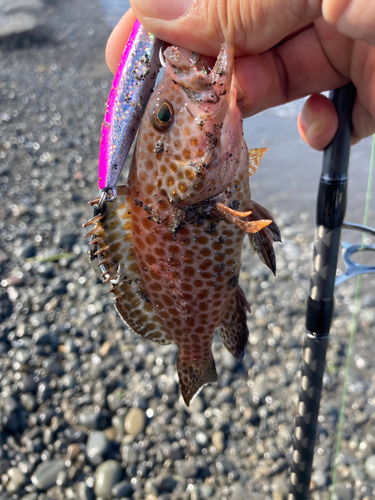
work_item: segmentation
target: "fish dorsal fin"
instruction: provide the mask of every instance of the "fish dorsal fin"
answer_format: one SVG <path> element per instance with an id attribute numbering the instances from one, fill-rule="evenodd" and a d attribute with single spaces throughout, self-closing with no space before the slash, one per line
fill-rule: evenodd
<path id="1" fill-rule="evenodd" d="M 246 310 L 250 312 L 250 308 L 243 291 L 238 284 L 236 291 L 233 295 L 224 315 L 221 323 L 219 327 L 220 336 L 224 346 L 234 357 L 240 361 L 242 360 L 248 340 L 249 332 L 247 325 Z"/>
<path id="2" fill-rule="evenodd" d="M 202 387 L 208 383 L 216 382 L 218 379 L 214 360 L 210 347 L 206 354 L 208 355 L 203 359 L 194 359 L 192 363 L 186 364 L 182 362 L 182 356 L 178 355 L 177 366 L 179 381 L 182 397 L 188 407 L 191 400 L 199 391 Z"/>
<path id="3" fill-rule="evenodd" d="M 248 153 L 249 155 L 249 177 L 250 177 L 254 174 L 255 174 L 260 164 L 262 158 L 264 154 L 267 150 L 269 148 L 259 148 L 257 149 L 249 149 Z"/>
<path id="4" fill-rule="evenodd" d="M 97 236 L 92 242 L 98 250 L 94 254 L 98 259 L 98 264 L 106 270 L 103 274 L 108 278 L 104 281 L 111 281 L 113 286 L 110 291 L 116 296 L 116 309 L 125 322 L 134 332 L 143 337 L 162 344 L 167 344 L 171 342 L 169 335 L 164 328 L 160 319 L 156 313 L 143 287 L 132 243 L 132 229 L 130 200 L 127 195 L 126 186 L 119 186 L 117 190 L 118 196 L 114 202 L 108 202 L 103 212 L 84 225 L 96 224 L 94 229 L 87 234 Z"/>
<path id="5" fill-rule="evenodd" d="M 217 203 L 216 206 L 217 209 L 224 218 L 229 222 L 233 223 L 238 227 L 242 229 L 247 233 L 255 233 L 259 231 L 266 226 L 272 223 L 272 220 L 265 220 L 247 221 L 242 219 L 251 215 L 251 211 L 244 212 L 240 212 L 232 209 L 228 207 L 221 203 Z"/>
<path id="6" fill-rule="evenodd" d="M 273 247 L 273 243 L 282 241 L 279 229 L 272 216 L 264 207 L 253 201 L 251 201 L 252 214 L 248 217 L 254 221 L 266 217 L 272 219 L 272 223 L 257 233 L 248 234 L 252 250 L 256 252 L 263 263 L 268 266 L 273 273 L 276 274 L 276 259 Z"/>

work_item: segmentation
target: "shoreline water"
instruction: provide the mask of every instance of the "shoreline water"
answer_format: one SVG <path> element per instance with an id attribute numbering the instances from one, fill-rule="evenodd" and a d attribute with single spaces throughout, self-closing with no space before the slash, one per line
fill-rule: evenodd
<path id="1" fill-rule="evenodd" d="M 264 137 L 271 137 L 268 154 L 252 182 L 254 198 L 275 213 L 284 242 L 275 246 L 278 262 L 277 278 L 273 277 L 245 245 L 241 283 L 253 310 L 249 316 L 250 338 L 243 364 L 239 364 L 222 347 L 216 336 L 213 347 L 220 383 L 205 387 L 188 410 L 179 398 L 175 372 L 175 349 L 147 342 L 128 331 L 116 313 L 107 286 L 99 283 L 90 267 L 87 256 L 88 246 L 81 226 L 92 214 L 87 202 L 97 195 L 97 160 L 101 124 L 112 77 L 105 64 L 104 49 L 110 30 L 97 3 L 81 0 L 45 2 L 48 25 L 38 34 L 1 41 L 0 96 L 0 190 L 2 197 L 0 267 L 0 499 L 47 500 L 110 498 L 161 500 L 225 499 L 286 500 L 294 415 L 298 396 L 298 375 L 304 331 L 304 315 L 309 273 L 314 209 L 306 200 L 303 213 L 290 194 L 304 184 L 292 185 L 281 206 L 277 197 L 284 193 L 266 177 L 292 160 L 296 172 L 305 153 L 297 147 L 291 119 L 284 136 L 279 124 L 287 119 L 276 118 L 271 128 L 262 119 L 254 127 L 255 147 Z M 349 381 L 344 432 L 339 462 L 338 495 L 342 499 L 368 500 L 374 496 L 375 442 L 374 438 L 375 400 L 372 334 L 375 324 L 373 277 L 362 278 L 370 293 L 362 294 L 357 338 Z M 355 282 L 349 282 L 336 291 L 337 303 L 328 355 L 313 477 L 314 485 L 313 500 L 328 500 L 347 348 L 352 317 Z"/>

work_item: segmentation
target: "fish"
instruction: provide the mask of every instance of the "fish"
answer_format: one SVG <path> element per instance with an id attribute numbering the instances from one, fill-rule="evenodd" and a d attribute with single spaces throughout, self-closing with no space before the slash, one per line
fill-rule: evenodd
<path id="1" fill-rule="evenodd" d="M 271 214 L 250 197 L 249 177 L 256 172 L 265 149 L 248 150 L 243 135 L 243 120 L 236 102 L 236 88 L 234 74 L 234 49 L 232 43 L 224 42 L 213 69 L 206 67 L 204 60 L 197 54 L 171 46 L 166 49 L 162 57 L 165 74 L 151 96 L 139 128 L 134 155 L 126 185 L 118 186 L 116 200 L 97 206 L 98 198 L 90 203 L 96 207 L 93 218 L 84 226 L 95 225 L 87 235 L 93 239 L 91 257 L 107 282 L 111 282 L 117 311 L 125 322 L 136 334 L 160 344 L 174 343 L 178 346 L 177 371 L 182 396 L 187 406 L 205 384 L 217 381 L 218 377 L 211 348 L 215 331 L 219 330 L 223 345 L 237 360 L 242 360 L 248 340 L 247 314 L 250 306 L 239 284 L 243 239 L 248 235 L 252 249 L 272 271 L 276 273 L 276 259 L 272 243 L 281 241 L 280 232 Z"/>

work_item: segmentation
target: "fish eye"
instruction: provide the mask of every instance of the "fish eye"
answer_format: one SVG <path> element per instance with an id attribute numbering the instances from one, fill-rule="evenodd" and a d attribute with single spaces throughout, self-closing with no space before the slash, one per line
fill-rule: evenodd
<path id="1" fill-rule="evenodd" d="M 172 105 L 167 101 L 165 101 L 160 104 L 159 103 L 153 112 L 152 110 L 151 117 L 151 122 L 154 127 L 159 130 L 163 131 L 169 128 L 173 121 L 173 116 L 174 114 Z"/>

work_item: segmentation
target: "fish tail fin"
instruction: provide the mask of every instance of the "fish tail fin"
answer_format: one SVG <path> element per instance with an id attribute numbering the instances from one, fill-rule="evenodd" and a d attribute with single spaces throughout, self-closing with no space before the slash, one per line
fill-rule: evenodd
<path id="1" fill-rule="evenodd" d="M 256 233 L 248 233 L 250 243 L 252 250 L 256 252 L 263 263 L 268 266 L 271 271 L 276 275 L 276 257 L 274 252 L 273 243 L 276 242 L 281 242 L 281 238 L 280 231 L 272 216 L 269 211 L 256 202 L 251 201 L 251 208 L 252 212 L 249 216 L 249 219 L 253 221 L 259 220 L 265 218 L 271 219 L 273 222 Z"/>
<path id="2" fill-rule="evenodd" d="M 177 361 L 177 368 L 182 397 L 188 407 L 191 400 L 205 384 L 215 382 L 218 380 L 214 359 L 211 350 L 209 352 L 209 356 L 204 359 L 195 359 L 192 363 L 186 364 L 182 361 L 179 353 Z"/>
<path id="3" fill-rule="evenodd" d="M 219 327 L 220 336 L 224 346 L 235 358 L 241 361 L 244 355 L 249 335 L 247 324 L 246 310 L 250 312 L 250 308 L 243 291 L 238 285 L 236 291 L 236 292 L 232 297 L 231 302 L 228 306 L 221 323 Z"/>

